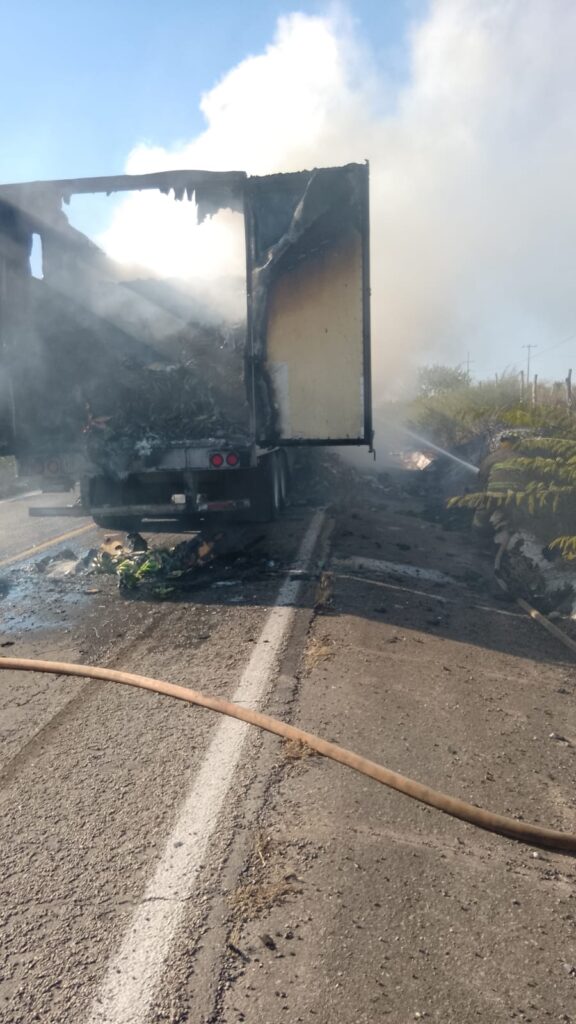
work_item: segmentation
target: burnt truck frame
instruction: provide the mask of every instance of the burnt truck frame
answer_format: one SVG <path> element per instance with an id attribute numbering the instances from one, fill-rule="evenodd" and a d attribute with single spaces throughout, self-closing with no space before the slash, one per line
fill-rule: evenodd
<path id="1" fill-rule="evenodd" d="M 372 445 L 370 352 L 369 215 L 368 164 L 350 164 L 342 167 L 254 177 L 241 172 L 179 171 L 0 185 L 0 454 L 15 455 L 20 475 L 38 479 L 45 492 L 66 491 L 80 481 L 80 502 L 66 508 L 33 510 L 42 515 L 90 515 L 105 528 L 134 528 L 144 520 L 173 521 L 226 513 L 248 519 L 275 519 L 286 499 L 290 469 L 290 450 L 297 446 L 334 445 Z M 72 347 L 69 362 L 79 361 L 68 381 L 50 371 L 54 339 L 46 334 L 36 298 L 39 289 L 66 290 L 73 300 L 78 263 L 90 267 L 81 280 L 89 282 L 108 258 L 68 222 L 62 207 L 75 195 L 132 192 L 155 189 L 178 200 L 195 198 L 199 221 L 223 208 L 243 213 L 246 257 L 246 331 L 242 374 L 249 419 L 246 429 L 198 436 L 170 436 L 136 440 L 122 456 L 121 468 L 91 451 L 89 427 L 67 426 L 61 435 L 52 425 L 56 412 L 66 407 L 90 373 Z M 41 238 L 44 278 L 38 281 L 30 265 L 33 235 Z"/>

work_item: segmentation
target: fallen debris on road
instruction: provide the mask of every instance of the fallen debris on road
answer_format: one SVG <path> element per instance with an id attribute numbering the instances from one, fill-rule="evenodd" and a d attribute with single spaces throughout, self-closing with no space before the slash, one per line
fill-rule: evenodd
<path id="1" fill-rule="evenodd" d="M 172 546 L 141 550 L 141 545 L 137 545 L 135 551 L 133 542 L 127 547 L 120 542 L 107 539 L 93 563 L 94 572 L 117 574 L 120 590 L 134 590 L 144 585 L 148 593 L 156 597 L 166 597 L 173 593 L 176 588 L 190 583 L 190 576 L 200 568 L 204 567 L 214 559 L 219 543 L 223 538 L 223 534 L 219 533 L 208 539 L 200 534 L 192 538 Z"/>
<path id="2" fill-rule="evenodd" d="M 96 555 L 96 549 L 91 549 L 83 556 L 79 557 L 73 550 L 66 548 L 53 555 L 46 556 L 35 563 L 36 571 L 48 577 L 60 578 L 74 576 L 89 570 Z"/>

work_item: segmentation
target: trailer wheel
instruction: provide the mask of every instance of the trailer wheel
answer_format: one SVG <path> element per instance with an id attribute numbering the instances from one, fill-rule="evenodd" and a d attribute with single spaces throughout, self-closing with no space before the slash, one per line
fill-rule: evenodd
<path id="1" fill-rule="evenodd" d="M 85 492 L 87 496 L 88 507 L 123 504 L 123 496 L 118 483 L 103 476 L 98 476 L 91 479 L 85 486 Z M 140 524 L 140 518 L 132 516 L 120 516 L 108 515 L 104 512 L 92 516 L 95 524 L 102 529 L 121 532 L 137 532 Z"/>
<path id="2" fill-rule="evenodd" d="M 140 521 L 138 518 L 105 516 L 99 515 L 93 515 L 92 517 L 96 526 L 107 531 L 132 533 L 130 532 L 137 532 L 140 528 Z"/>

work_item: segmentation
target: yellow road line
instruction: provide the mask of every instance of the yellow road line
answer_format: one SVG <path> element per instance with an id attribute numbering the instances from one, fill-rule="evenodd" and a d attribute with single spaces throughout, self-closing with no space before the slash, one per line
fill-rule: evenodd
<path id="1" fill-rule="evenodd" d="M 51 547 L 55 546 L 67 540 L 78 536 L 95 529 L 94 523 L 67 532 L 27 549 L 15 555 L 13 555 L 0 561 L 0 568 L 14 563 L 23 560 Z"/>

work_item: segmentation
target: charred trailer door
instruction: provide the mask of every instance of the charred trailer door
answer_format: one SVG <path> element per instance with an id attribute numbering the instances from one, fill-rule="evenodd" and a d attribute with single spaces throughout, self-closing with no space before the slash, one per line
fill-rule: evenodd
<path id="1" fill-rule="evenodd" d="M 369 165 L 351 165 L 248 179 L 245 205 L 247 221 L 249 315 L 256 436 L 260 444 L 301 445 L 372 445 L 370 361 L 369 212 Z"/>

